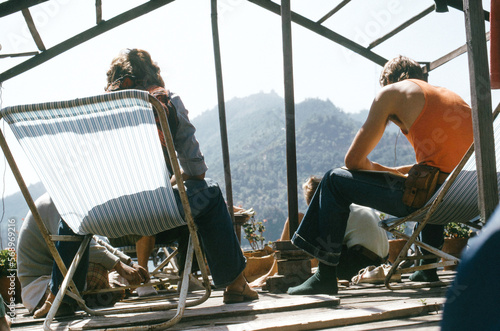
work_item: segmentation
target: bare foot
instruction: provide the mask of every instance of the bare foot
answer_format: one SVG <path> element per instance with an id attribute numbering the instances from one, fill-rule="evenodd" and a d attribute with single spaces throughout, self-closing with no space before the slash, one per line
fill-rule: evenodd
<path id="1" fill-rule="evenodd" d="M 48 313 L 50 309 L 55 298 L 55 296 L 53 293 L 49 293 L 49 294 L 46 300 L 42 306 L 42 307 L 35 311 L 33 315 L 33 318 L 38 319 L 36 318 L 41 318 L 45 317 Z"/>

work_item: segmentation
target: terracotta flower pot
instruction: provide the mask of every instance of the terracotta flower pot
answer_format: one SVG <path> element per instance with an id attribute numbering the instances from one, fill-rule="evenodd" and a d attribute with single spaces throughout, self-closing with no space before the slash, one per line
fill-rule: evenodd
<path id="1" fill-rule="evenodd" d="M 270 247 L 266 249 L 257 251 L 244 252 L 247 262 L 246 266 L 244 270 L 244 275 L 248 282 L 251 282 L 260 277 L 268 273 L 272 267 L 275 259 L 274 256 L 273 251 Z"/>
<path id="2" fill-rule="evenodd" d="M 392 264 L 394 263 L 399 254 L 403 248 L 407 241 L 406 239 L 393 239 L 389 240 L 389 254 L 388 261 Z"/>
<path id="3" fill-rule="evenodd" d="M 444 243 L 442 250 L 442 251 L 451 255 L 455 257 L 460 258 L 461 253 L 466 246 L 469 238 L 445 238 Z M 444 270 L 456 270 L 457 265 L 452 265 L 454 266 L 446 266 L 445 265 Z"/>
<path id="4" fill-rule="evenodd" d="M 21 285 L 16 275 L 13 279 L 12 277 L 2 276 L 0 279 L 0 293 L 2 296 L 5 303 L 8 304 L 10 303 L 12 297 L 14 296 L 15 303 L 21 303 Z"/>

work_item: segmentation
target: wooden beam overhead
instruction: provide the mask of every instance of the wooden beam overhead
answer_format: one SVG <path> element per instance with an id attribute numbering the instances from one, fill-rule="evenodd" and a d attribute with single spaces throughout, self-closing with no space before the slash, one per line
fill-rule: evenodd
<path id="1" fill-rule="evenodd" d="M 332 16 L 347 4 L 352 0 L 344 0 L 334 8 L 315 23 L 321 24 L 331 17 Z"/>
<path id="2" fill-rule="evenodd" d="M 100 0 L 96 0 L 96 5 L 95 3 L 96 9 L 96 24 L 100 24 L 102 20 L 102 1 Z"/>
<path id="3" fill-rule="evenodd" d="M 39 54 L 39 52 L 38 51 L 35 51 L 31 52 L 16 53 L 6 54 L 0 54 L 0 58 L 16 57 L 31 56 Z"/>
<path id="4" fill-rule="evenodd" d="M 465 44 L 460 47 L 456 49 L 436 60 L 429 63 L 428 67 L 428 71 L 431 71 L 446 63 L 459 56 L 467 52 L 467 44 Z M 489 41 L 490 39 L 490 34 L 489 30 L 486 34 L 486 40 Z"/>
<path id="5" fill-rule="evenodd" d="M 8 0 L 8 1 L 1 3 L 0 4 L 0 17 L 3 17 L 17 12 L 35 5 L 48 1 L 49 0 Z"/>
<path id="6" fill-rule="evenodd" d="M 371 49 L 375 47 L 406 28 L 412 24 L 416 22 L 430 13 L 434 11 L 436 5 L 432 5 L 420 13 L 389 32 L 385 35 L 375 40 L 371 43 L 369 45 L 366 49 Z"/>
<path id="7" fill-rule="evenodd" d="M 23 62 L 22 63 L 7 70 L 0 74 L 0 83 L 5 81 L 22 73 L 47 61 L 66 51 L 87 41 L 116 27 L 174 1 L 175 0 L 154 0 L 145 3 L 116 16 L 110 20 L 104 21 L 100 24 L 72 37 Z"/>
<path id="8" fill-rule="evenodd" d="M 328 39 L 337 43 L 383 67 L 387 61 L 385 58 L 341 35 L 311 20 L 292 11 L 291 13 L 292 21 Z M 248 0 L 248 1 L 260 6 L 280 16 L 281 7 L 270 0 Z"/>
<path id="9" fill-rule="evenodd" d="M 28 26 L 30 32 L 35 42 L 35 43 L 40 51 L 45 51 L 46 49 L 33 21 L 31 14 L 28 8 L 24 8 L 26 9 L 22 9 L 22 13 Z"/>

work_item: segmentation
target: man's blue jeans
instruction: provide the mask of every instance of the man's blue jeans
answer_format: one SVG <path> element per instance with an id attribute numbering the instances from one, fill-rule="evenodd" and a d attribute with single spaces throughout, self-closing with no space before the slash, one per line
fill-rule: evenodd
<path id="1" fill-rule="evenodd" d="M 224 287 L 232 283 L 244 270 L 246 262 L 237 239 L 228 209 L 218 185 L 215 181 L 207 179 L 205 180 L 188 180 L 184 182 L 193 217 L 198 229 L 198 234 L 203 247 L 214 283 L 216 287 Z M 69 266 L 77 250 L 80 243 L 69 242 L 58 242 L 57 247 L 65 264 Z M 84 288 L 88 266 L 88 249 L 73 279 L 80 292 Z M 56 265 L 54 265 L 52 279 L 51 291 L 56 294 L 63 278 Z M 74 234 L 65 222 L 61 221 L 59 234 Z M 174 193 L 182 216 L 184 216 L 179 193 L 174 189 Z"/>
<path id="2" fill-rule="evenodd" d="M 356 171 L 351 171 L 339 168 L 327 172 L 323 178 L 311 202 L 299 227 L 291 240 L 295 245 L 317 258 L 321 262 L 334 266 L 338 264 L 347 223 L 350 211 L 349 206 L 353 203 L 373 208 L 387 214 L 399 217 L 406 216 L 416 210 L 403 204 L 402 200 L 405 178 L 385 173 L 375 173 Z M 439 247 L 443 241 L 442 226 L 427 225 L 422 234 L 422 240 L 432 246 Z"/>

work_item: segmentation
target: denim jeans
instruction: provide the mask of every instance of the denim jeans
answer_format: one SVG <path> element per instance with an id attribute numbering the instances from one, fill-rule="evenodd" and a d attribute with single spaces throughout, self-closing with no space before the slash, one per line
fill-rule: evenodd
<path id="1" fill-rule="evenodd" d="M 70 265 L 80 246 L 81 242 L 77 241 L 58 241 L 55 245 L 66 267 L 69 268 Z M 77 288 L 80 292 L 83 291 L 86 283 L 86 277 L 89 264 L 89 246 L 87 246 L 73 277 L 73 280 Z M 63 281 L 63 277 L 56 263 L 54 261 L 52 272 L 52 277 L 50 287 L 51 291 L 55 296 L 57 293 L 59 288 Z M 59 223 L 58 234 L 61 235 L 76 235 L 62 219 Z M 67 303 L 74 303 L 74 301 L 65 295 L 63 301 Z"/>
<path id="2" fill-rule="evenodd" d="M 373 208 L 387 214 L 399 217 L 406 216 L 416 210 L 403 204 L 402 200 L 405 178 L 390 174 L 355 171 L 351 171 L 339 168 L 331 170 L 325 174 L 310 204 L 300 225 L 292 239 L 293 244 L 317 258 L 321 262 L 330 265 L 338 265 L 350 210 L 349 206 L 353 203 Z M 424 228 L 423 240 L 434 246 L 440 246 L 443 240 L 442 227 L 429 225 Z"/>
<path id="3" fill-rule="evenodd" d="M 232 283 L 243 271 L 246 265 L 246 261 L 242 253 L 227 206 L 217 183 L 209 178 L 205 180 L 187 180 L 184 182 L 193 217 L 196 225 L 199 238 L 204 251 L 213 281 L 216 287 L 224 287 Z M 177 190 L 174 191 L 181 215 L 184 216 L 179 194 Z"/>
<path id="4" fill-rule="evenodd" d="M 214 283 L 216 287 L 224 287 L 232 283 L 243 271 L 246 265 L 246 261 L 243 255 L 224 199 L 217 183 L 209 179 L 204 180 L 188 180 L 184 182 L 193 217 L 198 230 L 198 233 Z M 65 264 L 69 265 L 79 247 L 79 243 L 69 242 L 58 242 L 57 247 Z M 78 289 L 82 290 L 85 284 L 89 257 L 88 248 L 73 279 Z M 51 290 L 55 295 L 62 281 L 62 275 L 54 264 Z M 59 230 L 59 234 L 75 234 L 62 220 Z M 182 205 L 178 191 L 174 189 L 174 193 L 182 216 L 184 216 Z"/>

